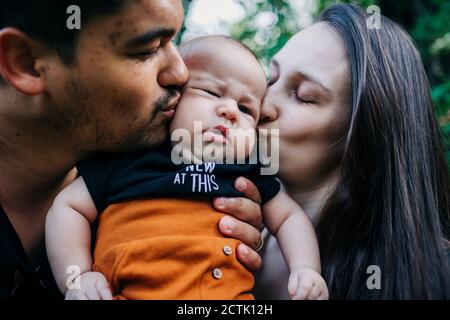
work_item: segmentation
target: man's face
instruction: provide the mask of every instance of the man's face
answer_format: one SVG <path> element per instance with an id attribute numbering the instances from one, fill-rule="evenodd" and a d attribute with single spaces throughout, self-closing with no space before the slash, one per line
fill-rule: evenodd
<path id="1" fill-rule="evenodd" d="M 116 151 L 129 150 L 142 146 L 153 146 L 167 138 L 167 125 L 173 116 L 173 112 L 164 110 L 174 107 L 179 98 L 180 88 L 187 80 L 188 76 L 187 70 L 171 40 L 180 29 L 183 19 L 183 9 L 180 0 L 141 0 L 129 2 L 116 14 L 95 18 L 81 29 L 76 55 L 76 61 L 69 67 L 55 61 L 53 70 L 48 70 L 48 92 L 46 104 L 53 115 L 50 121 L 62 131 L 75 138 L 75 148 L 80 151 L 112 150 Z"/>

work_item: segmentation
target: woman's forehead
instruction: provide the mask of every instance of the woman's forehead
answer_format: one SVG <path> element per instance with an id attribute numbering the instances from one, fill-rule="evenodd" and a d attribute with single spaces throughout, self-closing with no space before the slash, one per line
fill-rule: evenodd
<path id="1" fill-rule="evenodd" d="M 334 82 L 339 78 L 348 76 L 348 66 L 345 48 L 342 41 L 337 33 L 329 26 L 325 23 L 317 23 L 299 32 L 290 39 L 279 53 L 274 58 L 274 64 L 278 65 L 282 73 L 299 73 L 311 76 L 328 87 L 332 87 Z"/>

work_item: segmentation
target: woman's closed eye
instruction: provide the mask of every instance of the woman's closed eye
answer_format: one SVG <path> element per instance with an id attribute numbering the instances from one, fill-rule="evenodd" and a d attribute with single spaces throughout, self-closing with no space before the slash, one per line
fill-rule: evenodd
<path id="1" fill-rule="evenodd" d="M 304 92 L 304 90 L 295 90 L 291 93 L 295 100 L 303 104 L 313 104 L 317 103 L 317 97 L 314 95 L 313 94 Z"/>
<path id="2" fill-rule="evenodd" d="M 296 95 L 297 100 L 302 103 L 307 104 L 315 104 L 316 102 L 315 100 L 310 97 L 305 97 Z"/>

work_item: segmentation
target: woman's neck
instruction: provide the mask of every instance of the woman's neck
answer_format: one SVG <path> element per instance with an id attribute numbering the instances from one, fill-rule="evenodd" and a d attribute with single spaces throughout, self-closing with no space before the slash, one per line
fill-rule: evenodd
<path id="1" fill-rule="evenodd" d="M 336 170 L 326 178 L 313 186 L 306 187 L 301 185 L 285 185 L 286 191 L 302 208 L 313 224 L 316 227 L 319 221 L 321 212 L 327 200 L 335 189 L 339 180 L 339 171 Z"/>

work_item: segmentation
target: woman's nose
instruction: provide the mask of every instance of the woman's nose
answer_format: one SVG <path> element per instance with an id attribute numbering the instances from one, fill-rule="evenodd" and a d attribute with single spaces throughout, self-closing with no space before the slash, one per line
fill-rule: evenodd
<path id="1" fill-rule="evenodd" d="M 278 108 L 275 103 L 275 97 L 273 97 L 273 94 L 269 88 L 263 101 L 262 104 L 260 115 L 260 123 L 265 123 L 274 121 L 278 118 L 279 112 L 278 113 Z"/>

